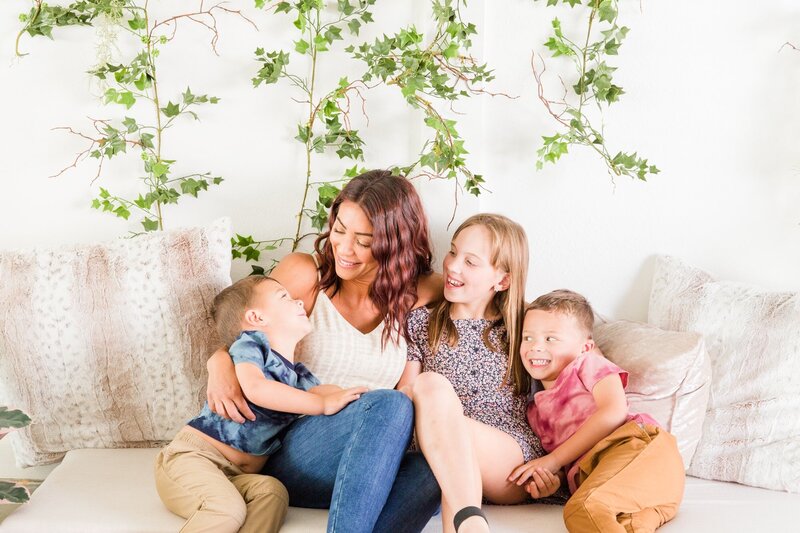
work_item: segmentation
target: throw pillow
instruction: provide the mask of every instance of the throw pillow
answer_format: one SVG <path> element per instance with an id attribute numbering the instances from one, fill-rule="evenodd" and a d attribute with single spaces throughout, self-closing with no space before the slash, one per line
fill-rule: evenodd
<path id="1" fill-rule="evenodd" d="M 223 218 L 207 228 L 186 229 L 148 234 L 105 244 L 76 246 L 62 249 L 0 252 L 0 381 L 5 386 L 3 402 L 26 411 L 34 421 L 30 426 L 12 436 L 18 465 L 27 466 L 56 462 L 70 449 L 156 446 L 169 439 L 202 406 L 206 376 L 205 362 L 215 346 L 209 311 L 215 294 L 230 283 L 230 221 Z"/>
<path id="2" fill-rule="evenodd" d="M 672 257 L 660 257 L 657 262 L 649 306 L 649 321 L 661 327 L 703 333 L 712 365 L 711 397 L 701 438 L 688 473 L 698 477 L 737 482 L 766 488 L 800 492 L 800 388 L 800 293 L 772 292 L 741 283 L 716 280 L 706 273 Z"/>
<path id="3" fill-rule="evenodd" d="M 632 411 L 650 414 L 675 436 L 684 464 L 688 468 L 700 438 L 710 391 L 711 371 L 702 336 L 696 333 L 667 331 L 648 324 L 626 321 L 616 321 L 596 326 L 594 332 L 595 341 L 606 357 L 630 373 L 626 392 Z"/>

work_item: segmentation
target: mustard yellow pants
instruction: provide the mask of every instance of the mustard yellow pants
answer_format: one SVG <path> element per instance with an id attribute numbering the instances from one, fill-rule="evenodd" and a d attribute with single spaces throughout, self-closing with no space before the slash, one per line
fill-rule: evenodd
<path id="1" fill-rule="evenodd" d="M 597 444 L 579 463 L 578 488 L 565 506 L 564 517 L 567 528 L 571 533 L 612 532 L 644 533 L 653 531 L 674 517 L 682 500 L 685 481 L 684 466 L 674 437 L 663 429 L 649 425 L 642 426 L 632 421 L 625 424 Z"/>
<path id="2" fill-rule="evenodd" d="M 180 533 L 231 533 L 240 532 L 277 533 L 284 521 L 288 508 L 288 493 L 282 483 L 273 477 L 257 474 L 246 474 L 229 461 L 210 444 L 196 435 L 183 429 L 157 456 L 155 466 L 156 487 L 160 497 L 170 511 L 187 519 Z"/>

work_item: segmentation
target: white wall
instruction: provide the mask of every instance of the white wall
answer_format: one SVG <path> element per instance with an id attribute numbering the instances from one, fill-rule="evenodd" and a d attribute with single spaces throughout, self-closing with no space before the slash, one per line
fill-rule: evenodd
<path id="1" fill-rule="evenodd" d="M 495 69 L 497 78 L 491 88 L 520 98 L 481 97 L 457 106 L 460 131 L 467 142 L 472 167 L 486 176 L 491 192 L 477 200 L 461 197 L 457 221 L 478 210 L 502 212 L 526 225 L 533 253 L 528 297 L 562 286 L 584 292 L 602 315 L 644 320 L 654 254 L 675 254 L 720 276 L 784 290 L 800 290 L 800 147 L 800 52 L 779 49 L 786 40 L 800 45 L 800 4 L 790 0 L 757 3 L 742 1 L 622 1 L 621 22 L 632 28 L 617 60 L 617 80 L 628 93 L 606 113 L 606 137 L 610 149 L 638 150 L 663 171 L 645 183 L 609 177 L 600 159 L 578 147 L 556 165 L 535 171 L 535 153 L 542 135 L 553 134 L 554 124 L 537 99 L 530 64 L 531 50 L 542 51 L 552 16 L 579 23 L 578 10 L 551 8 L 526 0 L 470 1 L 468 15 L 480 29 L 474 52 Z M 227 178 L 223 186 L 167 210 L 168 226 L 201 224 L 223 214 L 233 217 L 235 231 L 268 238 L 291 232 L 304 170 L 303 147 L 292 139 L 304 108 L 289 99 L 293 92 L 284 84 L 251 89 L 255 47 L 291 49 L 288 19 L 253 9 L 251 1 L 231 1 L 258 25 L 260 32 L 234 17 L 219 16 L 219 57 L 211 52 L 203 29 L 183 24 L 159 63 L 162 94 L 176 94 L 187 87 L 223 98 L 219 105 L 200 110 L 201 122 L 182 121 L 165 136 L 165 155 L 178 160 L 180 171 L 211 171 Z M 90 184 L 94 171 L 91 160 L 57 178 L 47 178 L 69 164 L 83 145 L 71 136 L 49 129 L 58 126 L 88 127 L 87 118 L 119 117 L 120 108 L 103 106 L 94 95 L 86 71 L 95 61 L 93 28 L 55 29 L 55 41 L 22 37 L 25 59 L 12 58 L 21 2 L 1 2 L 0 11 L 0 155 L 5 164 L 0 176 L 0 249 L 48 246 L 108 239 L 125 234 L 133 225 L 87 208 L 99 184 L 125 194 L 139 171 L 136 154 L 110 163 L 99 182 Z M 419 118 L 385 88 L 368 94 L 369 126 L 355 118 L 367 143 L 365 167 L 382 167 L 412 159 L 426 134 Z M 375 9 L 377 24 L 364 35 L 368 38 L 410 22 L 428 28 L 427 1 L 393 2 L 382 0 Z M 420 183 L 439 252 L 449 239 L 446 225 L 453 204 L 450 185 Z M 323 58 L 323 83 L 334 84 L 342 64 L 356 72 L 360 66 L 342 53 Z M 347 165 L 334 156 L 316 160 L 320 176 L 336 176 Z M 158 3 L 165 14 L 191 3 L 172 0 Z M 548 59 L 549 72 L 558 72 L 558 59 Z M 233 273 L 241 275 L 250 268 L 237 264 Z"/>

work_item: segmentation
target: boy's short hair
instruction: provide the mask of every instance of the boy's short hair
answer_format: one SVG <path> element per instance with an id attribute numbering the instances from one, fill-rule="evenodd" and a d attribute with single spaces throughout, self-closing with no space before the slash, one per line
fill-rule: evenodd
<path id="1" fill-rule="evenodd" d="M 218 339 L 225 347 L 229 347 L 235 340 L 242 329 L 242 322 L 245 312 L 251 301 L 255 287 L 259 284 L 271 278 L 263 275 L 252 275 L 238 281 L 221 291 L 215 298 L 212 305 L 211 312 L 214 322 Z"/>
<path id="2" fill-rule="evenodd" d="M 594 320 L 594 313 L 591 306 L 585 297 L 573 291 L 565 289 L 559 289 L 540 296 L 526 307 L 526 313 L 530 310 L 541 310 L 551 312 L 556 312 L 568 315 L 574 316 L 580 325 L 586 330 L 590 337 L 592 336 Z"/>

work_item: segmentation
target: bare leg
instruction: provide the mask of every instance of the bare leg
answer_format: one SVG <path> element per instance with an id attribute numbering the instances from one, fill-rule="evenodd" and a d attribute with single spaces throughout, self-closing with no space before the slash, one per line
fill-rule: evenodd
<path id="1" fill-rule="evenodd" d="M 442 490 L 443 498 L 442 520 L 445 533 L 453 533 L 453 515 L 457 510 L 470 506 L 480 507 L 482 496 L 480 471 L 472 442 L 471 431 L 459 399 L 448 380 L 439 374 L 427 372 L 419 375 L 414 382 L 412 392 L 415 408 L 415 424 L 418 443 Z M 489 531 L 486 522 L 479 517 L 471 517 L 462 523 L 459 533 L 481 532 Z"/>

